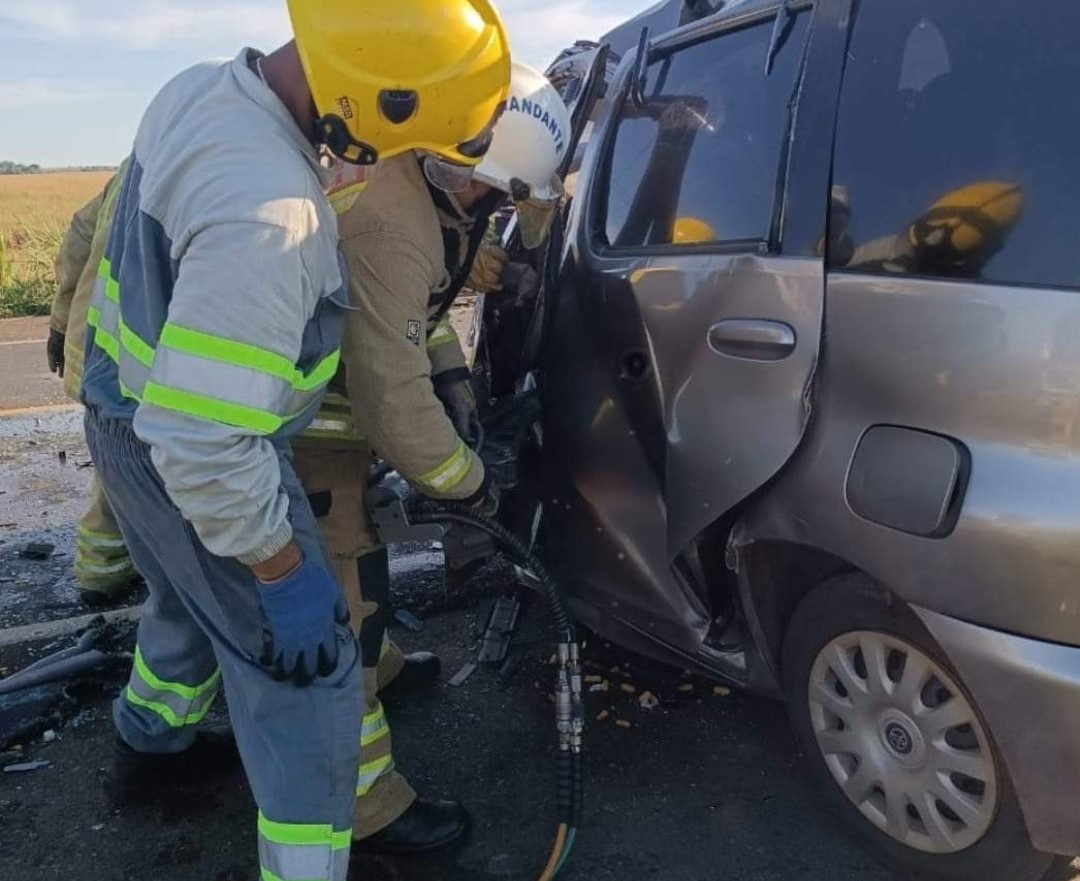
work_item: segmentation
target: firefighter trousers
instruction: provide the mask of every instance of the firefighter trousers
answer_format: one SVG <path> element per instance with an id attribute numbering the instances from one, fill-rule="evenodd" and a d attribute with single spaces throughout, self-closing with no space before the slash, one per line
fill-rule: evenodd
<path id="1" fill-rule="evenodd" d="M 87 408 L 86 438 L 105 490 L 135 564 L 147 582 L 149 593 L 139 624 L 136 653 L 128 684 L 114 704 L 114 722 L 123 741 L 142 752 L 180 752 L 193 743 L 197 727 L 223 686 L 239 750 L 257 806 L 260 877 L 285 881 L 346 881 L 359 759 L 361 691 L 359 648 L 347 627 L 338 627 L 339 660 L 335 671 L 305 687 L 278 680 L 258 661 L 263 649 L 263 621 L 255 577 L 242 563 L 210 554 L 168 497 L 145 444 L 136 438 L 129 422 L 107 419 Z M 312 511 L 287 458 L 281 455 L 282 486 L 289 495 L 294 538 L 308 558 L 326 560 Z"/>
<path id="2" fill-rule="evenodd" d="M 138 576 L 115 518 L 103 491 L 96 472 L 91 479 L 89 507 L 77 524 L 74 563 L 74 572 L 81 591 L 113 596 L 129 588 Z"/>
<path id="3" fill-rule="evenodd" d="M 401 651 L 389 639 L 386 631 L 389 612 L 389 569 L 387 549 L 381 546 L 362 502 L 373 457 L 357 444 L 336 445 L 325 440 L 305 443 L 302 437 L 294 442 L 294 465 L 319 524 L 325 544 L 333 562 L 333 570 L 348 599 L 351 622 L 359 637 L 363 667 L 365 705 L 362 723 L 360 773 L 358 778 L 355 835 L 358 840 L 380 831 L 402 815 L 416 800 L 416 792 L 394 766 L 390 727 L 377 692 L 396 677 L 405 662 Z"/>

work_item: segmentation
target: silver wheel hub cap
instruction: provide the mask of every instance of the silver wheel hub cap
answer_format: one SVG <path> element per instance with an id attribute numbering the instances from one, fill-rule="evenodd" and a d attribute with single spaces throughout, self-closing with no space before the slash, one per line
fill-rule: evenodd
<path id="1" fill-rule="evenodd" d="M 941 665 L 910 643 L 891 634 L 859 630 L 836 637 L 819 652 L 811 671 L 808 694 L 811 722 L 822 757 L 839 787 L 865 818 L 891 837 L 914 849 L 931 853 L 954 853 L 970 847 L 983 837 L 993 821 L 997 804 L 998 779 L 986 732 L 968 699 Z"/>

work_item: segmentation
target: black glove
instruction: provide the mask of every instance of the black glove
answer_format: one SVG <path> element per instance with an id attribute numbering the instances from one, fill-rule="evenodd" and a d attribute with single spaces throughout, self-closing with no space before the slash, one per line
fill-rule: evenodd
<path id="1" fill-rule="evenodd" d="M 432 381 L 435 392 L 460 437 L 469 443 L 473 430 L 473 425 L 477 418 L 477 402 L 472 386 L 472 376 L 468 368 L 463 367 L 445 371 L 432 377 Z"/>
<path id="2" fill-rule="evenodd" d="M 65 362 L 64 348 L 65 342 L 65 334 L 51 328 L 46 346 L 46 353 L 49 370 L 61 378 L 64 376 Z"/>
<path id="3" fill-rule="evenodd" d="M 489 517 L 493 516 L 497 513 L 500 495 L 498 486 L 493 483 L 486 473 L 477 491 L 468 497 L 461 499 L 435 499 L 412 490 L 404 503 L 407 515 L 413 513 L 437 513 L 441 510 L 466 513 Z"/>
<path id="4" fill-rule="evenodd" d="M 499 488 L 491 479 L 486 471 L 481 485 L 473 495 L 452 504 L 469 513 L 492 518 L 498 511 L 500 495 Z"/>

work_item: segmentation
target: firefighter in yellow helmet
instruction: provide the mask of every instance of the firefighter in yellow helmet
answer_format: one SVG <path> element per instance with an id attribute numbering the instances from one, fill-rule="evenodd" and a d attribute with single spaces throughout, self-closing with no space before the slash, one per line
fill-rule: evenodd
<path id="1" fill-rule="evenodd" d="M 1023 208 L 1023 193 L 1018 184 L 996 181 L 981 181 L 950 190 L 937 200 L 899 235 L 886 236 L 855 246 L 848 232 L 847 225 L 852 209 L 847 188 L 834 186 L 832 196 L 830 244 L 830 263 L 854 270 L 860 269 L 894 273 L 963 278 L 977 278 L 988 261 L 999 251 L 1008 235 L 1020 219 Z"/>
<path id="2" fill-rule="evenodd" d="M 988 181 L 975 183 L 951 191 L 938 200 L 910 226 L 907 232 L 907 241 L 912 253 L 915 272 L 938 276 L 977 277 L 985 263 L 1000 250 L 1005 238 L 1020 219 L 1024 198 L 1019 185 L 1009 183 Z"/>
<path id="3" fill-rule="evenodd" d="M 148 589 L 129 681 L 112 708 L 118 735 L 110 789 L 117 800 L 167 794 L 171 784 L 199 782 L 235 766 L 238 749 L 258 808 L 259 876 L 284 881 L 345 881 L 348 872 L 362 736 L 361 667 L 357 642 L 347 627 L 347 604 L 290 458 L 289 440 L 311 422 L 339 362 L 347 283 L 339 261 L 336 217 L 323 192 L 317 150 L 323 146 L 347 162 L 370 163 L 419 148 L 464 166 L 481 160 L 508 91 L 510 62 L 505 31 L 489 0 L 288 0 L 296 39 L 268 55 L 246 48 L 230 61 L 200 64 L 176 76 L 152 100 L 138 128 L 91 295 L 82 387 L 87 443 L 127 548 Z M 199 729 L 221 686 L 227 691 L 234 738 Z"/>
<path id="4" fill-rule="evenodd" d="M 672 229 L 672 244 L 685 245 L 708 243 L 716 240 L 715 232 L 707 222 L 692 216 L 680 216 L 674 221 Z"/>
<path id="5" fill-rule="evenodd" d="M 569 143 L 570 116 L 557 92 L 540 73 L 515 61 L 506 110 L 496 125 L 490 152 L 472 173 L 420 151 L 379 164 L 362 182 L 341 173 L 330 199 L 337 211 L 342 252 L 348 265 L 352 311 L 348 312 L 342 350 L 343 371 L 335 379 L 318 417 L 294 445 L 296 468 L 325 534 L 335 567 L 360 629 L 366 700 L 356 832 L 365 847 L 400 853 L 424 853 L 453 842 L 465 829 L 465 812 L 457 803 L 421 800 L 393 765 L 390 730 L 377 691 L 386 686 L 399 691 L 429 683 L 439 674 L 439 660 L 432 655 L 404 655 L 385 637 L 389 605 L 389 561 L 363 507 L 373 449 L 424 495 L 490 511 L 496 496 L 480 459 L 466 442 L 477 412 L 468 365 L 448 315 L 451 305 L 464 288 L 487 293 L 506 284 L 519 293 L 533 282 L 520 266 L 506 267 L 507 255 L 489 240 L 489 221 L 496 210 L 513 201 L 526 244 L 538 246 L 562 192 L 555 173 Z"/>

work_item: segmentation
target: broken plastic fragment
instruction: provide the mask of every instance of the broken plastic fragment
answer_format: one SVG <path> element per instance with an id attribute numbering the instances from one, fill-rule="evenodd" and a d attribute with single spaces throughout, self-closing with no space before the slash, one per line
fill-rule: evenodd
<path id="1" fill-rule="evenodd" d="M 50 767 L 51 762 L 44 760 L 38 760 L 27 762 L 7 765 L 3 767 L 3 771 L 11 773 L 35 771 L 44 768 Z"/>
<path id="2" fill-rule="evenodd" d="M 413 632 L 421 632 L 424 628 L 424 622 L 406 609 L 399 609 L 395 611 L 394 616 L 397 621 L 409 630 Z"/>
<path id="3" fill-rule="evenodd" d="M 652 710 L 660 705 L 659 699 L 649 691 L 643 691 L 638 697 L 639 703 L 644 710 Z"/>

